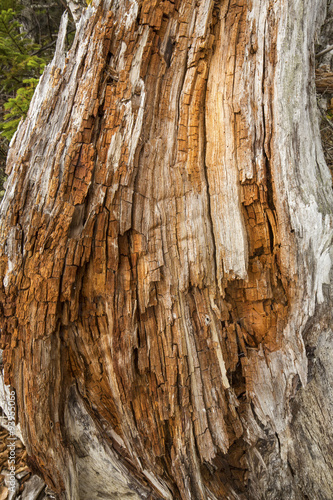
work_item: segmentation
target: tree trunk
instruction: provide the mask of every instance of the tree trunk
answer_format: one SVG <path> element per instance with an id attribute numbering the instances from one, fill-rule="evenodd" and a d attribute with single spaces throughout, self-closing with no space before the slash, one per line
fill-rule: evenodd
<path id="1" fill-rule="evenodd" d="M 63 53 L 66 16 L 61 27 L 55 57 L 40 81 L 27 118 L 14 137 L 8 161 L 9 184 L 1 206 L 2 341 L 5 379 L 16 391 L 19 422 L 31 465 L 63 499 L 127 498 L 176 499 L 332 499 L 333 491 L 332 419 L 333 415 L 333 371 L 329 351 L 332 347 L 332 268 L 333 202 L 330 173 L 324 161 L 319 132 L 314 81 L 315 69 L 314 38 L 325 16 L 326 0 L 220 0 L 103 0 L 94 2 L 82 16 L 70 53 Z"/>

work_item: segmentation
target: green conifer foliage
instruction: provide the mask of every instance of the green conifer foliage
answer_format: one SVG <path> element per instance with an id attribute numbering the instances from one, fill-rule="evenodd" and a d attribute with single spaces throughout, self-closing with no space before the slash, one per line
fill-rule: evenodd
<path id="1" fill-rule="evenodd" d="M 2 94 L 7 98 L 3 108 L 8 112 L 4 115 L 4 120 L 0 125 L 0 129 L 3 136 L 10 140 L 14 133 L 21 118 L 26 116 L 30 101 L 37 83 L 46 63 L 45 59 L 35 54 L 41 47 L 25 35 L 22 29 L 22 25 L 16 20 L 17 14 L 13 9 L 0 10 L 0 83 Z"/>
<path id="2" fill-rule="evenodd" d="M 26 117 L 31 99 L 45 65 L 51 60 L 55 46 L 57 34 L 61 16 L 66 7 L 65 3 L 61 0 L 0 0 L 0 199 L 3 192 L 3 183 L 5 179 L 4 169 L 9 142 L 14 134 L 21 119 Z M 68 27 L 73 36 L 73 24 Z M 68 44 L 73 37 L 69 35 Z"/>
<path id="3" fill-rule="evenodd" d="M 39 81 L 39 78 L 31 78 L 23 80 L 22 84 L 25 86 L 18 89 L 14 98 L 9 98 L 7 102 L 4 104 L 4 108 L 7 112 L 4 116 L 4 121 L 1 125 L 2 134 L 6 139 L 10 140 L 15 132 L 19 123 L 21 119 L 25 117 L 28 111 L 30 102 L 34 93 L 36 87 Z"/>

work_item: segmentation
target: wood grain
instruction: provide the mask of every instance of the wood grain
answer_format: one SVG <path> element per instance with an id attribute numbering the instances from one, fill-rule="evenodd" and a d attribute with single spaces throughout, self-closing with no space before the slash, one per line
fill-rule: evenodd
<path id="1" fill-rule="evenodd" d="M 319 415 L 332 370 L 307 386 L 309 345 L 315 353 L 324 325 L 328 344 L 332 325 L 326 316 L 332 301 L 331 287 L 332 195 L 330 174 L 323 158 L 318 129 L 311 51 L 315 34 L 323 17 L 324 1 L 247 0 L 106 1 L 94 2 L 81 18 L 72 48 L 64 54 L 65 18 L 60 33 L 55 57 L 41 79 L 25 122 L 21 124 L 13 141 L 7 166 L 8 186 L 1 208 L 0 255 L 2 330 L 6 382 L 16 389 L 20 423 L 27 450 L 48 484 L 63 499 L 119 498 L 192 499 L 331 498 L 333 480 L 330 460 L 317 460 L 311 449 L 329 441 L 324 426 L 333 415 L 333 404 L 327 401 L 325 415 Z M 314 432 L 304 437 L 305 428 Z M 299 457 L 300 442 L 305 450 Z"/>

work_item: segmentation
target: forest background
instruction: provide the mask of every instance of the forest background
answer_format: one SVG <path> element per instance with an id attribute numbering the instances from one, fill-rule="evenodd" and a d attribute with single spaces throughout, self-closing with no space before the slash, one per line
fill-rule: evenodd
<path id="1" fill-rule="evenodd" d="M 67 44 L 69 48 L 75 34 L 75 25 L 70 12 L 64 0 L 0 0 L 0 199 L 5 191 L 3 185 L 6 179 L 5 171 L 6 159 L 10 141 L 16 130 L 20 120 L 26 116 L 32 96 L 45 66 L 49 63 L 53 56 L 61 17 L 65 10 L 68 10 L 70 18 L 67 35 Z"/>

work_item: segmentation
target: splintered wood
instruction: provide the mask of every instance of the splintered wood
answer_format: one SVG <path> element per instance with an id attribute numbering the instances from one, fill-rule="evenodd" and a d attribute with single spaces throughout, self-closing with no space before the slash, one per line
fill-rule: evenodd
<path id="1" fill-rule="evenodd" d="M 276 477 L 270 463 L 278 463 L 290 498 L 302 498 L 302 479 L 295 481 L 289 463 L 297 450 L 297 437 L 290 437 L 291 397 L 307 379 L 307 362 L 302 333 L 322 296 L 331 262 L 327 249 L 332 234 L 331 195 L 328 170 L 321 159 L 310 80 L 309 50 L 322 2 L 295 7 L 284 1 L 143 0 L 95 1 L 82 16 L 71 51 L 64 55 L 60 38 L 53 63 L 45 70 L 25 122 L 21 124 L 13 142 L 8 161 L 8 187 L 2 204 L 0 254 L 2 329 L 6 382 L 16 389 L 20 424 L 28 453 L 51 488 L 63 499 L 121 498 L 182 499 L 224 499 L 268 498 Z M 296 51 L 283 65 L 282 53 Z M 329 467 L 324 472 L 333 480 Z"/>

